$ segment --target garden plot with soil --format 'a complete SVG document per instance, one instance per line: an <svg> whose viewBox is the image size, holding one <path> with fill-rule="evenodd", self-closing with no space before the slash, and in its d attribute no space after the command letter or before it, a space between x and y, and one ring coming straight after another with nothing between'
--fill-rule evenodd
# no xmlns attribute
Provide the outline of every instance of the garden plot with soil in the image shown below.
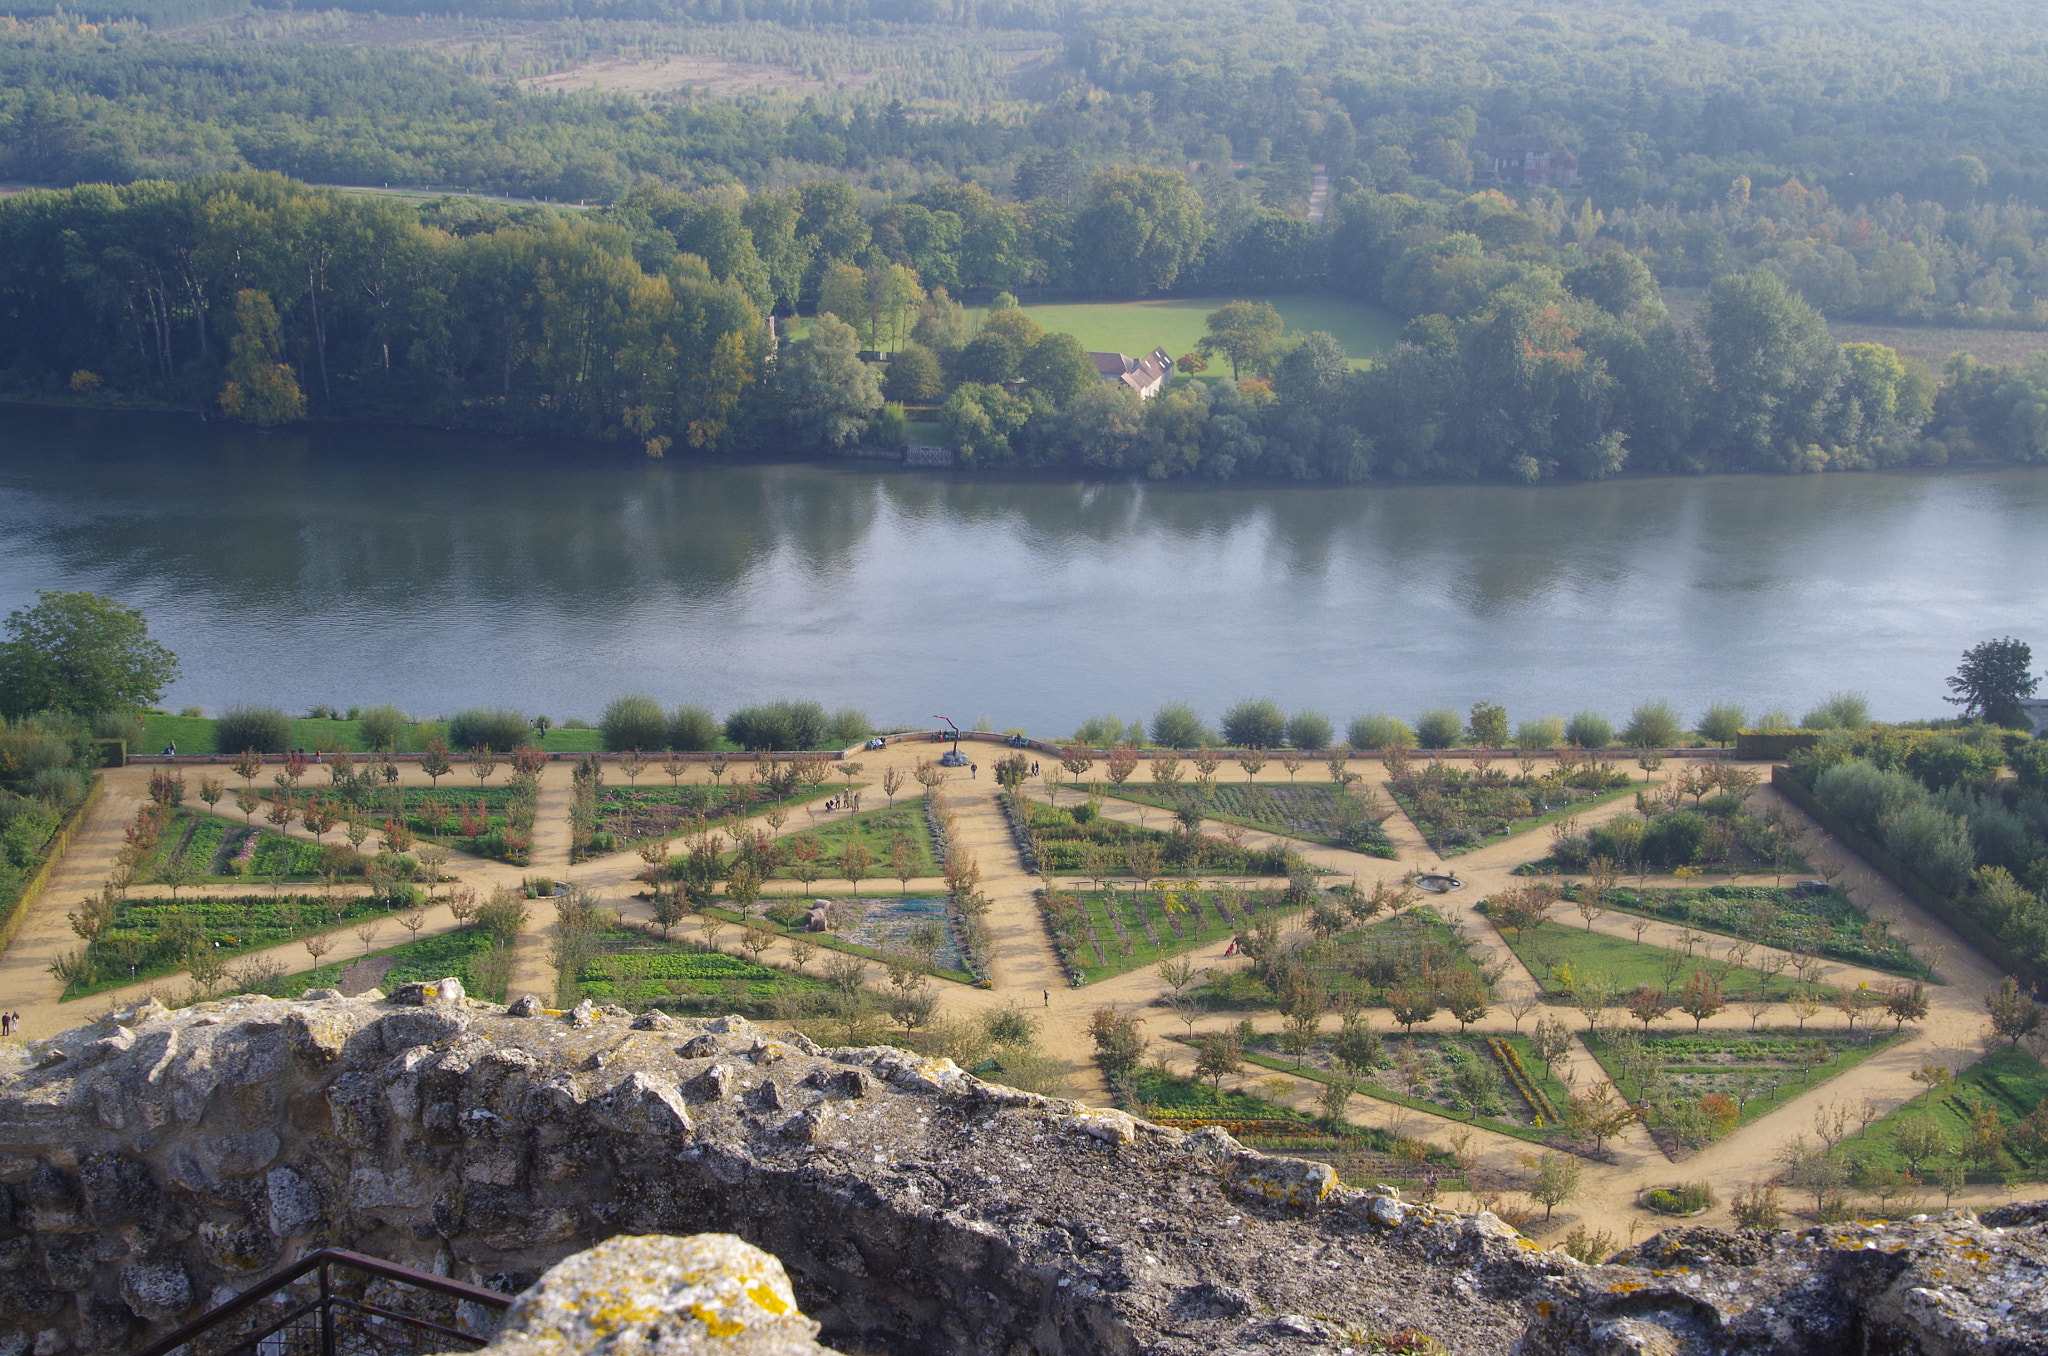
<svg viewBox="0 0 2048 1356"><path fill-rule="evenodd" d="M607 784L598 788L599 830L612 834L619 843L630 843L648 837L672 837L701 820L710 822L761 815L779 807L792 812L812 803L846 792L849 788L840 785L796 786L785 795L775 795L767 788L736 777L728 783L677 785L624 786ZM851 790L860 790L866 784L857 782Z"/></svg>
<svg viewBox="0 0 2048 1356"><path fill-rule="evenodd" d="M1703 1146L1839 1075L1907 1037L1894 1030L1809 1031L1772 1027L1756 1033L1644 1033L1624 1028L1603 1027L1580 1037L1630 1103L1649 1108L1647 1122L1660 1147L1673 1157Z"/></svg>
<svg viewBox="0 0 2048 1356"><path fill-rule="evenodd" d="M348 892L291 896L195 896L180 900L124 898L115 903L110 924L96 939L60 961L65 1001L103 990L187 970L198 952L222 961L317 934L329 933L391 916L385 902ZM335 937L335 948L342 951L344 937Z"/></svg>
<svg viewBox="0 0 2048 1356"><path fill-rule="evenodd" d="M1569 1090L1554 1078L1523 1037L1449 1033L1383 1034L1364 1027L1363 1050L1347 1045L1343 1033L1318 1035L1305 1046L1288 1032L1258 1034L1243 1050L1247 1062L1322 1082L1343 1081L1353 1084L1358 1093L1394 1104L1460 1120L1534 1142L1562 1141Z"/></svg>
<svg viewBox="0 0 2048 1356"><path fill-rule="evenodd" d="M862 895L780 896L766 902L765 911L744 913L722 905L705 906L700 912L719 921L758 928L791 940L884 962L913 956L936 977L972 984L986 974L985 946L977 944L977 924L954 909L945 896L890 894ZM820 907L828 912L830 923L825 932L808 931L807 914Z"/></svg>
<svg viewBox="0 0 2048 1356"><path fill-rule="evenodd" d="M1466 1189L1455 1154L1421 1139L1399 1136L1382 1129L1315 1117L1242 1089L1217 1091L1209 1083L1148 1066L1133 1073L1137 1112L1158 1123L1190 1130L1216 1125L1250 1147L1329 1163L1348 1185L1365 1186L1385 1183L1422 1192Z"/></svg>
<svg viewBox="0 0 2048 1356"><path fill-rule="evenodd" d="M607 928L595 936L596 952L585 961L574 978L577 991L585 998L619 1003L637 1010L653 1007L689 1014L773 1016L779 1000L789 994L814 992L827 987L823 981L686 941L666 941L634 928Z"/></svg>
<svg viewBox="0 0 2048 1356"><path fill-rule="evenodd" d="M1208 834L1153 829L1102 816L1093 800L1068 809L1005 792L1002 800L1027 869L1050 874L1080 875L1099 880L1117 877L1155 879L1162 874L1287 875L1313 871L1285 846L1254 850Z"/></svg>
<svg viewBox="0 0 2048 1356"><path fill-rule="evenodd" d="M1351 788L1330 784L1279 782L1218 783L1205 792L1195 787L1176 788L1125 784L1109 792L1117 798L1173 812L1190 804L1210 819L1392 860L1398 854L1382 826L1392 808Z"/></svg>
<svg viewBox="0 0 2048 1356"><path fill-rule="evenodd" d="M1601 805L1628 793L1635 784L1626 772L1597 759L1557 768L1540 776L1476 759L1468 766L1435 761L1419 764L1398 756L1388 759L1388 790L1437 854L1453 856Z"/></svg>
<svg viewBox="0 0 2048 1356"><path fill-rule="evenodd" d="M1206 889L1176 882L1149 889L1136 888L1070 892L1048 887L1037 895L1060 957L1071 981L1080 986L1128 972L1251 929L1259 917L1269 914L1284 917L1305 907L1308 901L1285 890L1244 889L1225 885Z"/></svg>
<svg viewBox="0 0 2048 1356"><path fill-rule="evenodd" d="M1286 997L1312 990L1325 1005L1383 1006L1413 1015L1425 1009L1431 1014L1455 1000L1491 1005L1490 987L1472 957L1469 941L1430 906L1411 908L1365 926L1342 927L1376 911L1374 895L1326 891L1310 916L1326 931L1299 948L1250 955L1244 967L1216 975L1193 992L1196 999L1216 1008L1254 1009L1285 1006ZM1417 1022L1429 1020L1427 1015L1414 1015Z"/></svg>

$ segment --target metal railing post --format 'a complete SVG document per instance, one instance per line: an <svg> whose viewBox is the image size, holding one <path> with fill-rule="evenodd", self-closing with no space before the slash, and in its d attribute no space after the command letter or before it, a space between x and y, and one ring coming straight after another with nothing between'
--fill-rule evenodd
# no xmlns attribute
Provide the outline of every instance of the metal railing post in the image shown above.
<svg viewBox="0 0 2048 1356"><path fill-rule="evenodd" d="M320 1307L320 1356L335 1356L336 1351L331 1283L331 1263L323 1262L319 1269Z"/></svg>

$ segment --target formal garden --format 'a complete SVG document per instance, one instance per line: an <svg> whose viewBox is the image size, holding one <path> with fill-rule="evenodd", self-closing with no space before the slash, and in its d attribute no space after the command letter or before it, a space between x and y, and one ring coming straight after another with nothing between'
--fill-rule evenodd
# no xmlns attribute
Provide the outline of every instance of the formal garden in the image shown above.
<svg viewBox="0 0 2048 1356"><path fill-rule="evenodd" d="M1273 782L1214 782L1207 786L1186 787L1122 784L1111 792L1115 797L1174 813L1190 805L1208 819L1389 859L1398 855L1382 824L1392 811L1369 792L1361 792L1355 784Z"/></svg>
<svg viewBox="0 0 2048 1356"><path fill-rule="evenodd" d="M1794 952L1810 953L1832 960L1928 982L1940 982L1934 970L1892 931L1889 920L1865 915L1840 888L1820 882L1806 882L1792 887L1720 884L1699 888L1634 887L1616 884L1611 875L1606 880L1571 880L1563 883L1560 912L1594 921L1610 912L1678 924L1690 930Z"/></svg>
<svg viewBox="0 0 2048 1356"><path fill-rule="evenodd" d="M1967 1183L1999 1183L2048 1180L2048 1071L2026 1051L2010 1048L1995 1051L1958 1074L1941 1065L1928 1065L1913 1076L1928 1089L1890 1113L1858 1127L1835 1148L1851 1182L1867 1191L1913 1195L1920 1187L1939 1184L1947 1194Z"/></svg>
<svg viewBox="0 0 2048 1356"><path fill-rule="evenodd" d="M1028 869L1048 874L1078 875L1101 881L1117 876L1150 881L1164 875L1292 875L1308 869L1293 851L1281 845L1257 849L1244 846L1240 829L1236 840L1200 833L1201 811L1183 806L1169 830L1131 824L1103 815L1097 797L1065 808L1006 791L1001 799Z"/></svg>
<svg viewBox="0 0 2048 1356"><path fill-rule="evenodd" d="M310 937L323 956L337 947L344 929L385 925L392 915L390 901L349 890L297 895L201 895L172 899L104 895L83 901L72 920L85 945L61 958L51 968L64 983L63 1000L81 998L107 989L189 970L202 987L225 977L227 963L242 955Z"/></svg>
<svg viewBox="0 0 2048 1356"><path fill-rule="evenodd" d="M1188 991L1192 1002L1212 1009L1276 1009L1299 1020L1336 1008L1387 1007L1397 1023L1411 1028L1446 1010L1463 1021L1476 1021L1493 1007L1498 970L1480 965L1464 932L1429 906L1412 907L1413 893L1379 884L1371 892L1346 882L1305 900L1310 939L1282 946L1278 914L1255 918L1239 935L1246 964L1212 976ZM1394 915L1377 922L1370 921L1389 909Z"/></svg>
<svg viewBox="0 0 2048 1356"><path fill-rule="evenodd" d="M516 865L528 864L538 792L537 779L527 775L500 786L403 787L398 785L350 786L347 778L328 788L279 787L264 791L242 790L229 798L250 826L259 819L280 829L297 824L323 841L330 832L338 835L357 851L375 835L389 850L408 851L417 840Z"/></svg>
<svg viewBox="0 0 2048 1356"><path fill-rule="evenodd" d="M1627 793L1635 783L1628 772L1590 754L1559 751L1550 770L1538 774L1538 760L1525 756L1511 771L1482 754L1460 763L1436 759L1418 761L1397 747L1385 755L1388 789L1436 853L1449 857L1601 805Z"/></svg>
<svg viewBox="0 0 2048 1356"><path fill-rule="evenodd" d="M1777 1028L1748 1032L1681 1033L1647 1032L1619 1026L1600 1026L1582 1036L1587 1047L1629 1101L1642 1110L1650 1132L1667 1155L1681 1155L1720 1138L1906 1038L1898 1029L1872 1025L1859 1029L1817 1031Z"/></svg>
<svg viewBox="0 0 2048 1356"><path fill-rule="evenodd" d="M1309 906L1308 892L1295 889L1245 888L1223 883L1205 887L1178 882L1161 882L1155 886L1088 890L1041 889L1036 893L1056 950L1072 984L1083 985L1122 974L1254 928L1261 915L1284 916Z"/></svg>

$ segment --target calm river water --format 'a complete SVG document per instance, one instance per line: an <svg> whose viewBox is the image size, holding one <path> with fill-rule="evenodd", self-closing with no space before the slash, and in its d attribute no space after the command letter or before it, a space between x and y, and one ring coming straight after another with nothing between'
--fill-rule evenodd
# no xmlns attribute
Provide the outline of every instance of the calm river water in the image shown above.
<svg viewBox="0 0 2048 1356"><path fill-rule="evenodd" d="M1716 698L1801 711L1833 689L1862 689L1885 718L1939 713L1943 679L1967 644L2009 632L2048 648L2048 469L1643 481L1548 487L1214 487L919 473L856 462L724 465L655 461L552 444L355 428L263 435L173 417L0 410L0 610L31 601L36 588L92 588L141 607L184 664L169 704L396 702L418 716L486 703L588 718L622 690L727 708L786 695L860 706L879 722L929 723L936 713L1058 735L1095 712L1140 718L1169 698L1187 698L1211 719L1236 697L1259 693L1335 716L1502 700L1514 718L1593 707L1620 718L1637 699L1667 696L1689 715Z"/></svg>

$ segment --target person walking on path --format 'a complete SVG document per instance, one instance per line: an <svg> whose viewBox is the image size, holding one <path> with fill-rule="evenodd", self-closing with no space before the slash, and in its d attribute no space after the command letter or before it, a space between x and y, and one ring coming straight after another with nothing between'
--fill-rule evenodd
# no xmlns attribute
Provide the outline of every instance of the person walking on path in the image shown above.
<svg viewBox="0 0 2048 1356"><path fill-rule="evenodd" d="M978 766L970 762L970 776L972 780L978 778Z"/></svg>
<svg viewBox="0 0 2048 1356"><path fill-rule="evenodd" d="M1050 1004L1050 994L1049 987L1043 991L1043 998L1044 1006L1049 1008Z"/></svg>

